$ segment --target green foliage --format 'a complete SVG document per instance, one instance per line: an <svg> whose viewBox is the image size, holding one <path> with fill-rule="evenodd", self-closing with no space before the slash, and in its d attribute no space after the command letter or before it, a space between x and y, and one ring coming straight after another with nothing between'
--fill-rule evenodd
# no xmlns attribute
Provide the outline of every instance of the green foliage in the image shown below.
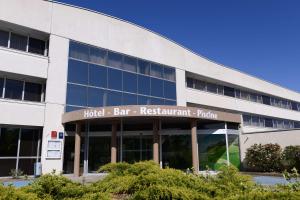
<svg viewBox="0 0 300 200"><path fill-rule="evenodd" d="M271 144L264 144L266 145L259 144L255 144L248 148L245 156L246 168L253 171L270 172L277 172L281 171L282 167L281 166L281 154L282 150L280 146L277 144L273 144L269 143Z"/></svg>
<svg viewBox="0 0 300 200"><path fill-rule="evenodd" d="M5 187L1 185L0 186L0 200L17 200L15 199L22 200L37 200L39 199L37 195L33 193L28 193L21 189L16 189L15 187L11 186Z"/></svg>
<svg viewBox="0 0 300 200"><path fill-rule="evenodd" d="M283 168L289 171L290 171L294 168L297 168L295 169L300 170L300 146L298 145L296 146L289 146L285 147L284 151L282 153L282 161L281 161Z"/></svg>

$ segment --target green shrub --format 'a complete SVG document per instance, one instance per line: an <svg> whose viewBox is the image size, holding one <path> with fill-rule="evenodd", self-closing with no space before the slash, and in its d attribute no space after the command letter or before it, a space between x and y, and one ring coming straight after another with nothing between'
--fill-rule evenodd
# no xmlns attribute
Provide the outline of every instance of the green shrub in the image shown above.
<svg viewBox="0 0 300 200"><path fill-rule="evenodd" d="M0 186L0 200L17 200L15 199L22 200L37 200L39 199L37 195L33 193L26 193L28 192L21 190L23 189L18 189L12 186L5 187L1 185Z"/></svg>
<svg viewBox="0 0 300 200"><path fill-rule="evenodd" d="M300 147L299 145L297 146L286 146L283 152L282 153L282 161L281 161L283 168L289 171L290 171L295 167L299 172L300 168Z"/></svg>
<svg viewBox="0 0 300 200"><path fill-rule="evenodd" d="M279 172L282 170L281 161L281 154L282 150L280 146L277 144L273 144L269 143L271 144L264 144L266 145L259 144L255 144L251 146L251 147L247 149L245 158L246 168L249 170L253 171L270 172Z"/></svg>

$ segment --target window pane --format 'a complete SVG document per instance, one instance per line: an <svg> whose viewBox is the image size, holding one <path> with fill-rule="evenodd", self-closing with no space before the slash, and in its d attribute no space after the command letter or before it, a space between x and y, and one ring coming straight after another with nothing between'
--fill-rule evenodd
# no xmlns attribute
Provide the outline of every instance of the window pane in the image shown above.
<svg viewBox="0 0 300 200"><path fill-rule="evenodd" d="M241 91L239 89L235 89L235 97L237 98L241 98Z"/></svg>
<svg viewBox="0 0 300 200"><path fill-rule="evenodd" d="M263 104L270 105L270 97L268 96L263 95L262 98Z"/></svg>
<svg viewBox="0 0 300 200"><path fill-rule="evenodd" d="M135 74L127 72L123 72L123 91L135 93L137 92L137 74Z"/></svg>
<svg viewBox="0 0 300 200"><path fill-rule="evenodd" d="M42 86L41 84L26 82L25 83L25 89L24 100L32 101L41 102L41 98Z"/></svg>
<svg viewBox="0 0 300 200"><path fill-rule="evenodd" d="M265 127L273 127L273 120L269 118L265 118Z"/></svg>
<svg viewBox="0 0 300 200"><path fill-rule="evenodd" d="M83 84L87 84L88 82L88 64L84 62L74 60L70 59L69 58L68 75L68 82L78 83Z"/></svg>
<svg viewBox="0 0 300 200"><path fill-rule="evenodd" d="M241 99L248 100L250 99L250 94L248 92L242 91L241 92Z"/></svg>
<svg viewBox="0 0 300 200"><path fill-rule="evenodd" d="M2 96L4 83L4 79L2 78L0 78L0 99Z"/></svg>
<svg viewBox="0 0 300 200"><path fill-rule="evenodd" d="M259 126L259 117L257 116L252 116L252 121L251 125L254 126Z"/></svg>
<svg viewBox="0 0 300 200"><path fill-rule="evenodd" d="M89 68L89 85L100 87L106 88L107 86L107 68L102 66L96 65L91 65L90 63Z"/></svg>
<svg viewBox="0 0 300 200"><path fill-rule="evenodd" d="M295 102L291 102L291 104L292 110L296 110L297 111L298 110L297 103Z"/></svg>
<svg viewBox="0 0 300 200"><path fill-rule="evenodd" d="M137 95L129 94L127 93L123 93L123 105L137 105Z"/></svg>
<svg viewBox="0 0 300 200"><path fill-rule="evenodd" d="M20 35L12 33L11 32L10 44L10 48L16 49L24 51L26 51L27 43L27 36Z"/></svg>
<svg viewBox="0 0 300 200"><path fill-rule="evenodd" d="M138 105L150 105L151 103L151 98L149 97L142 96L138 96Z"/></svg>
<svg viewBox="0 0 300 200"><path fill-rule="evenodd" d="M151 98L151 105L164 105L164 100L159 98Z"/></svg>
<svg viewBox="0 0 300 200"><path fill-rule="evenodd" d="M163 78L163 66L158 64L153 64L152 62L151 67L151 73L150 71L151 76L157 77L159 78Z"/></svg>
<svg viewBox="0 0 300 200"><path fill-rule="evenodd" d="M8 47L6 46L8 46L9 32L4 31L0 30L0 46Z"/></svg>
<svg viewBox="0 0 300 200"><path fill-rule="evenodd" d="M0 131L0 157L13 157L17 156L18 141L19 135L19 129L17 128L1 128Z"/></svg>
<svg viewBox="0 0 300 200"><path fill-rule="evenodd" d="M21 132L20 152L20 156L37 156L37 150L39 135L39 130L37 129L22 129Z"/></svg>
<svg viewBox="0 0 300 200"><path fill-rule="evenodd" d="M257 102L257 95L252 93L250 93L250 101Z"/></svg>
<svg viewBox="0 0 300 200"><path fill-rule="evenodd" d="M217 93L217 85L212 83L207 83L207 91L213 93Z"/></svg>
<svg viewBox="0 0 300 200"><path fill-rule="evenodd" d="M5 94L5 98L13 99L17 99L21 100L22 98L23 85L23 81L13 80L10 79L6 79Z"/></svg>
<svg viewBox="0 0 300 200"><path fill-rule="evenodd" d="M105 94L104 90L95 88L88 88L88 106L91 107L101 107L103 106L104 94Z"/></svg>
<svg viewBox="0 0 300 200"><path fill-rule="evenodd" d="M195 89L202 90L204 90L205 92L206 88L206 83L202 81L198 80L195 79L195 81L194 79Z"/></svg>
<svg viewBox="0 0 300 200"><path fill-rule="evenodd" d="M122 93L113 91L108 91L107 96L108 94L107 99L107 106L113 106L122 105Z"/></svg>
<svg viewBox="0 0 300 200"><path fill-rule="evenodd" d="M157 79L155 78L151 78L151 94L152 96L163 97L163 80Z"/></svg>
<svg viewBox="0 0 300 200"><path fill-rule="evenodd" d="M122 90L122 71L114 69L108 68L108 88L118 90Z"/></svg>
<svg viewBox="0 0 300 200"><path fill-rule="evenodd" d="M29 47L28 51L32 53L41 54L39 55L44 55L45 51L45 41L33 38L29 38Z"/></svg>
<svg viewBox="0 0 300 200"><path fill-rule="evenodd" d="M107 65L111 67L120 68L121 70L122 66L122 60L123 56L120 54L119 54L112 52L109 51L108 54L108 58Z"/></svg>
<svg viewBox="0 0 300 200"><path fill-rule="evenodd" d="M29 175L33 175L34 173L34 164L36 161L36 159L19 159L19 170L20 170L25 174Z"/></svg>
<svg viewBox="0 0 300 200"><path fill-rule="evenodd" d="M250 126L251 124L251 116L247 115L243 115L243 122L245 126Z"/></svg>
<svg viewBox="0 0 300 200"><path fill-rule="evenodd" d="M191 78L187 77L186 79L187 83L187 87L192 88L194 88L194 80Z"/></svg>
<svg viewBox="0 0 300 200"><path fill-rule="evenodd" d="M11 170L16 168L16 159L0 159L0 176L11 176L10 171L11 173Z"/></svg>
<svg viewBox="0 0 300 200"><path fill-rule="evenodd" d="M218 94L223 95L224 94L224 90L223 86L218 85L217 87L218 91Z"/></svg>
<svg viewBox="0 0 300 200"><path fill-rule="evenodd" d="M232 97L236 97L235 96L234 88L224 86L224 95Z"/></svg>
<svg viewBox="0 0 300 200"><path fill-rule="evenodd" d="M176 105L176 101L166 100L164 100L165 103L163 104L168 105Z"/></svg>
<svg viewBox="0 0 300 200"><path fill-rule="evenodd" d="M164 81L164 97L170 99L176 99L176 83L168 81Z"/></svg>
<svg viewBox="0 0 300 200"><path fill-rule="evenodd" d="M164 77L166 80L175 81L175 69L174 68L164 67Z"/></svg>
<svg viewBox="0 0 300 200"><path fill-rule="evenodd" d="M137 59L132 57L125 56L124 58L123 69L128 71L137 72Z"/></svg>
<svg viewBox="0 0 300 200"><path fill-rule="evenodd" d="M150 95L150 77L145 76L141 75L138 75L138 92L139 94Z"/></svg>
<svg viewBox="0 0 300 200"><path fill-rule="evenodd" d="M83 109L85 108L73 106L66 106L66 112L70 112L82 109Z"/></svg>
<svg viewBox="0 0 300 200"><path fill-rule="evenodd" d="M138 73L148 75L150 75L150 62L149 62L142 60L138 60Z"/></svg>
<svg viewBox="0 0 300 200"><path fill-rule="evenodd" d="M67 104L82 106L87 106L87 88L83 86L75 85L72 84L68 84L67 91Z"/></svg>
<svg viewBox="0 0 300 200"><path fill-rule="evenodd" d="M90 48L90 62L102 65L105 65L106 63L107 51L99 48L91 47Z"/></svg>
<svg viewBox="0 0 300 200"><path fill-rule="evenodd" d="M69 52L70 51L69 55L70 57L86 61L90 60L89 59L89 47L86 45L85 45L78 43L74 42L70 42L70 48Z"/></svg>

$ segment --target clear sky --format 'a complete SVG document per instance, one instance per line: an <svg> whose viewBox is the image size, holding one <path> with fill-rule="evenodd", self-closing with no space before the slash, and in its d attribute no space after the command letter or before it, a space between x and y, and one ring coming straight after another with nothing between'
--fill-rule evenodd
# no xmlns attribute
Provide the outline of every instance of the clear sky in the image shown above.
<svg viewBox="0 0 300 200"><path fill-rule="evenodd" d="M121 18L147 28L165 36L190 49L197 53L226 66L238 69L245 72L291 89L300 92L300 0L60 0L60 1L98 11Z"/></svg>

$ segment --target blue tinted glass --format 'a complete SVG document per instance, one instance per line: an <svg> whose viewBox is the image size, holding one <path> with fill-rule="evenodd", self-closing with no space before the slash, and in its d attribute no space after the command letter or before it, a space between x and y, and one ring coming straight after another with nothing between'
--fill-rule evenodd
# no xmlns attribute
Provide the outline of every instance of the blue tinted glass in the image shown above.
<svg viewBox="0 0 300 200"><path fill-rule="evenodd" d="M123 93L123 105L137 105L137 95L129 94L127 93Z"/></svg>
<svg viewBox="0 0 300 200"><path fill-rule="evenodd" d="M176 86L175 82L165 81L164 82L164 97L170 99L176 99Z"/></svg>
<svg viewBox="0 0 300 200"><path fill-rule="evenodd" d="M123 56L120 54L112 52L109 51L108 54L107 65L111 67L120 68L120 69L122 68L122 64Z"/></svg>
<svg viewBox="0 0 300 200"><path fill-rule="evenodd" d="M138 73L148 75L150 75L150 62L149 62L142 60L138 60Z"/></svg>
<svg viewBox="0 0 300 200"><path fill-rule="evenodd" d="M138 92L139 94L150 95L150 77L145 76L141 75L138 75Z"/></svg>
<svg viewBox="0 0 300 200"><path fill-rule="evenodd" d="M122 93L113 91L107 91L107 106L113 106L122 105Z"/></svg>
<svg viewBox="0 0 300 200"><path fill-rule="evenodd" d="M77 85L69 84L68 83L67 90L67 104L83 106L87 106L87 87Z"/></svg>
<svg viewBox="0 0 300 200"><path fill-rule="evenodd" d="M123 91L135 93L137 92L137 74L135 74L127 72L123 72Z"/></svg>
<svg viewBox="0 0 300 200"><path fill-rule="evenodd" d="M151 105L164 105L164 100L163 99L155 98L151 98Z"/></svg>
<svg viewBox="0 0 300 200"><path fill-rule="evenodd" d="M78 61L70 59L69 58L68 73L68 82L79 83L83 84L87 84L88 82L88 64L83 62Z"/></svg>
<svg viewBox="0 0 300 200"><path fill-rule="evenodd" d="M118 90L122 90L122 71L114 69L108 68L108 88Z"/></svg>
<svg viewBox="0 0 300 200"><path fill-rule="evenodd" d="M2 78L0 78L0 99L2 97L3 87L4 83L4 79Z"/></svg>
<svg viewBox="0 0 300 200"><path fill-rule="evenodd" d="M128 71L137 72L137 59L132 57L126 56L124 56L124 58L123 69Z"/></svg>
<svg viewBox="0 0 300 200"><path fill-rule="evenodd" d="M70 106L66 106L66 112L71 112L76 110L85 109L81 107Z"/></svg>
<svg viewBox="0 0 300 200"><path fill-rule="evenodd" d="M95 63L102 65L105 65L106 63L107 51L103 49L92 47L90 47L90 62Z"/></svg>
<svg viewBox="0 0 300 200"><path fill-rule="evenodd" d="M152 62L151 67L150 75L155 77L162 78L163 78L163 66L158 64L153 64Z"/></svg>
<svg viewBox="0 0 300 200"><path fill-rule="evenodd" d="M74 42L70 42L69 53L69 55L70 57L86 61L90 60L89 59L89 47L86 45L85 45L78 43Z"/></svg>
<svg viewBox="0 0 300 200"><path fill-rule="evenodd" d="M176 102L177 101L168 100L163 101L165 102L165 105L177 105Z"/></svg>
<svg viewBox="0 0 300 200"><path fill-rule="evenodd" d="M96 65L89 65L89 84L93 86L102 87L106 88L107 86L107 68L105 67L100 66Z"/></svg>
<svg viewBox="0 0 300 200"><path fill-rule="evenodd" d="M151 103L151 98L149 97L142 96L138 96L138 105L150 105Z"/></svg>
<svg viewBox="0 0 300 200"><path fill-rule="evenodd" d="M173 68L168 67L164 67L164 79L172 81L175 81L175 69Z"/></svg>
<svg viewBox="0 0 300 200"><path fill-rule="evenodd" d="M157 79L155 78L151 78L151 94L152 96L163 97L163 80Z"/></svg>
<svg viewBox="0 0 300 200"><path fill-rule="evenodd" d="M103 106L104 94L104 90L95 88L88 88L88 106L91 107L99 107Z"/></svg>

